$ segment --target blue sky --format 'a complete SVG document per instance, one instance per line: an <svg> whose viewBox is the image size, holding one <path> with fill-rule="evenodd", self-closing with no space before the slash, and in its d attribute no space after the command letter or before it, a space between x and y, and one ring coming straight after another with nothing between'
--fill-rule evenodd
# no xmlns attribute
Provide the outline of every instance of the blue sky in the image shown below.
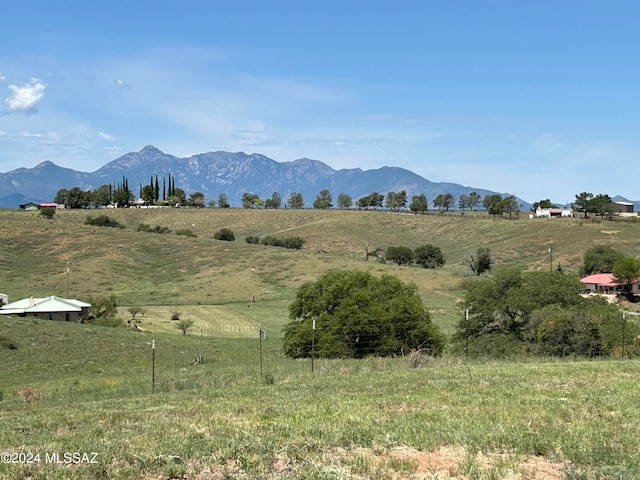
<svg viewBox="0 0 640 480"><path fill-rule="evenodd" d="M549 198L557 202L571 202L579 192L606 193L640 201L636 174L640 160L640 28L640 2L633 0L464 0L349 0L122 1L19 1L4 4L0 53L0 173L46 161L83 171L93 171L111 160L150 144L179 157L216 150L257 152L283 162L305 157L320 160L336 169L358 167L366 169L389 165L407 168L434 182L444 181L515 194L529 202Z"/></svg>

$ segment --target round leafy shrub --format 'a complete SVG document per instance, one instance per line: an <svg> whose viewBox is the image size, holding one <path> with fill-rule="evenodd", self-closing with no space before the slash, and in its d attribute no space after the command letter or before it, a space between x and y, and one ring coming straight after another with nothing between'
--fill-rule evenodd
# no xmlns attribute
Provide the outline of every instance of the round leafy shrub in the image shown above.
<svg viewBox="0 0 640 480"><path fill-rule="evenodd" d="M229 241L235 241L235 237L233 232L231 229L227 228L223 228L219 230L213 235L216 240Z"/></svg>
<svg viewBox="0 0 640 480"><path fill-rule="evenodd" d="M88 216L85 222L86 225L117 228L124 229L124 226L115 220L106 215L99 215L94 217L92 216Z"/></svg>
<svg viewBox="0 0 640 480"><path fill-rule="evenodd" d="M414 254L414 262L422 267L434 269L445 264L445 258L440 248L436 246L427 244L416 247Z"/></svg>
<svg viewBox="0 0 640 480"><path fill-rule="evenodd" d="M412 262L414 255L413 251L409 247L403 246L391 246L387 248L385 258L387 261L391 261L396 263L399 265L407 264L408 266Z"/></svg>
<svg viewBox="0 0 640 480"><path fill-rule="evenodd" d="M260 241L261 244L271 246L276 246L291 249L301 249L304 243L304 239L298 236L293 237L279 238L271 236L264 236Z"/></svg>

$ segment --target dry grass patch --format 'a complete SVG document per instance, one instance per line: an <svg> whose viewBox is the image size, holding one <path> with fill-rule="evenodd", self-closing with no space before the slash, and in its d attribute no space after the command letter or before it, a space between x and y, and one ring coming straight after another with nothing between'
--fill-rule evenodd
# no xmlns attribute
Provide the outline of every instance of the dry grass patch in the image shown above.
<svg viewBox="0 0 640 480"><path fill-rule="evenodd" d="M181 320L193 320L194 325L191 331L192 335L215 337L236 338L251 338L257 336L260 326L257 321L235 309L220 305L182 305L180 306L153 306L143 307L145 311L144 315L136 317L136 325L138 330L150 332L158 332L173 333L182 335L182 333L176 326L178 322L171 320L172 312L179 311ZM130 317L126 307L119 307L118 312L122 318Z"/></svg>
<svg viewBox="0 0 640 480"><path fill-rule="evenodd" d="M397 447L384 451L368 448L361 448L350 450L340 448L320 454L319 458L293 458L282 455L276 456L270 464L264 464L261 470L261 478L272 480L281 479L309 478L311 472L322 475L334 475L330 478L359 479L377 478L389 480L467 480L481 478L499 478L505 480L558 480L564 478L566 465L536 456L523 456L517 457L502 453L481 453L471 454L460 446L444 446L432 451L421 451L408 447ZM205 480L247 478L247 473L240 462L230 460L222 464L213 465L204 465L198 462L189 463L186 468L187 478ZM159 475L146 478L168 479L168 476Z"/></svg>
<svg viewBox="0 0 640 480"><path fill-rule="evenodd" d="M432 451L420 451L410 447L396 447L382 454L377 454L371 450L367 452L374 464L390 470L385 478L396 479L445 479L500 478L506 480L551 480L564 478L565 463L553 462L546 458L538 456L514 456L508 453L492 452L487 453L479 452L472 454L462 447L448 445ZM413 468L413 472L397 471L394 466L405 465L407 469Z"/></svg>

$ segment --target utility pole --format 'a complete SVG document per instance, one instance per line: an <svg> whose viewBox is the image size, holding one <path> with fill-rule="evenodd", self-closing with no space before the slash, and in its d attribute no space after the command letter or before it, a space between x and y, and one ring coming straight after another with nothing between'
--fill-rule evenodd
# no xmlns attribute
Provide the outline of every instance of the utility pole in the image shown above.
<svg viewBox="0 0 640 480"><path fill-rule="evenodd" d="M622 315L623 313L622 324L622 357L624 360L625 356L625 331L626 317L626 313L623 309Z"/></svg>
<svg viewBox="0 0 640 480"><path fill-rule="evenodd" d="M152 342L152 393L156 392L155 391L155 339L153 339Z"/></svg>
<svg viewBox="0 0 640 480"><path fill-rule="evenodd" d="M312 328L312 344L311 365L311 373L315 372L314 371L314 367L315 347L315 331L316 325L315 319L313 319Z"/></svg>
<svg viewBox="0 0 640 480"><path fill-rule="evenodd" d="M550 243L549 248L549 254L550 272L554 271L553 270L552 251L552 247Z"/></svg>
<svg viewBox="0 0 640 480"><path fill-rule="evenodd" d="M468 356L469 338L470 334L469 333L469 309L467 308L465 312L466 332L466 338L465 353L465 357Z"/></svg>
<svg viewBox="0 0 640 480"><path fill-rule="evenodd" d="M260 353L260 374L262 377L263 373L263 357L262 340L265 334L265 330L261 327L259 331Z"/></svg>

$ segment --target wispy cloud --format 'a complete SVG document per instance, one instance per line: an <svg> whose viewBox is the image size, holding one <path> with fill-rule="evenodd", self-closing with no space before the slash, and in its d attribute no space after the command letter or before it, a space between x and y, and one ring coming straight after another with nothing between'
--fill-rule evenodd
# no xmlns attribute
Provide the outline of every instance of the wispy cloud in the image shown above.
<svg viewBox="0 0 640 480"><path fill-rule="evenodd" d="M112 136L108 134L101 131L99 132L98 133L98 137L104 140L111 141L115 140L116 139Z"/></svg>
<svg viewBox="0 0 640 480"><path fill-rule="evenodd" d="M22 86L11 84L8 86L12 93L11 95L5 98L3 102L6 108L6 113L25 113L29 114L37 112L37 103L43 98L46 85L40 80L36 78L32 78L31 80Z"/></svg>

